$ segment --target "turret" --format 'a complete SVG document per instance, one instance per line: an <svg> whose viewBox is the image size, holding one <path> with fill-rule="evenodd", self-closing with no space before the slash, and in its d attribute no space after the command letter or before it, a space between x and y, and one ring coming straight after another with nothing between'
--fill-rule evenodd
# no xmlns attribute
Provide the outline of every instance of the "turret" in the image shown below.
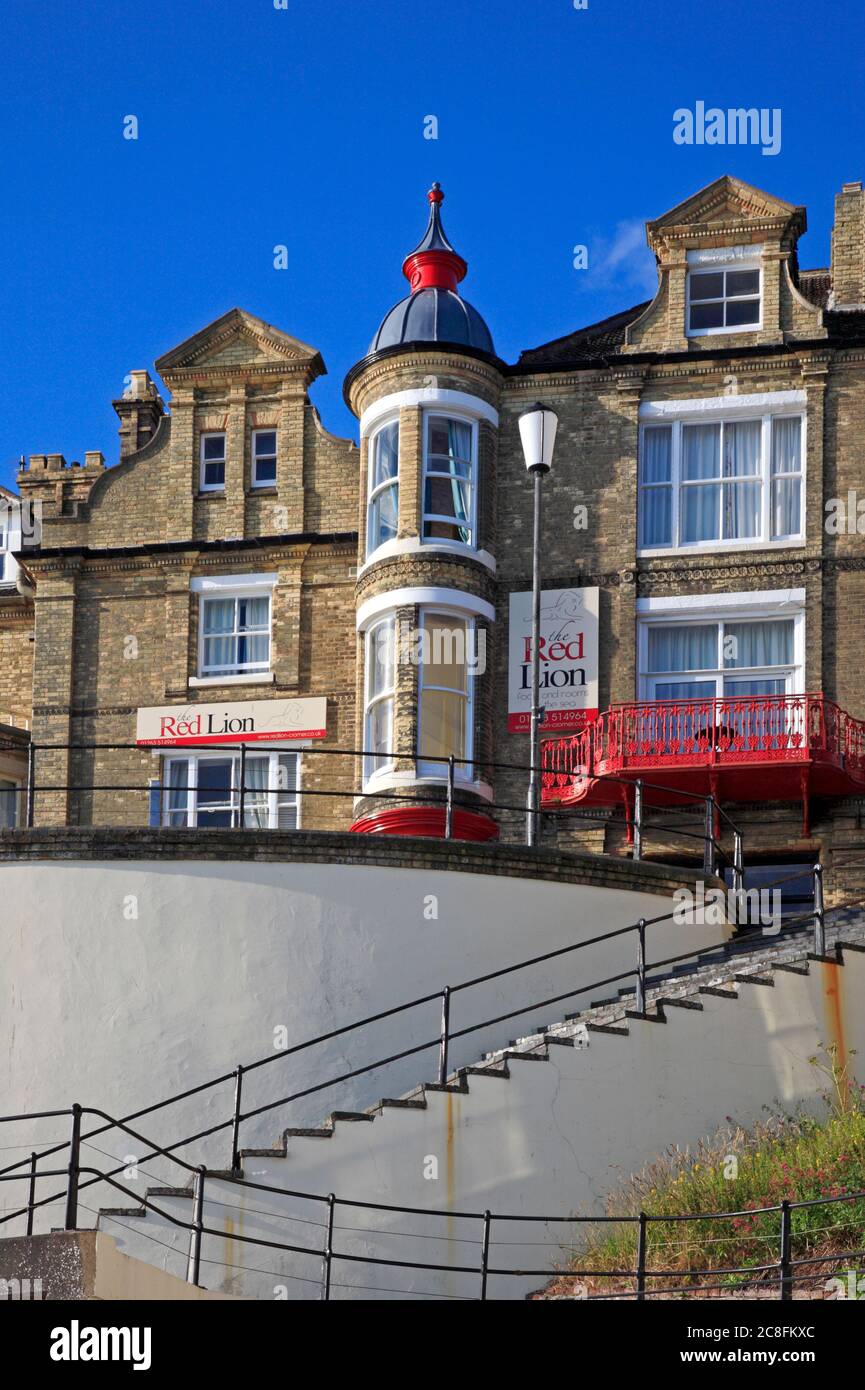
<svg viewBox="0 0 865 1390"><path fill-rule="evenodd" d="M457 291L469 267L447 238L441 221L442 189L435 183L428 195L430 210L426 233L401 267L412 290L384 318L365 357L348 373L345 397L360 421L361 447L360 549L357 588L358 661L362 684L356 739L368 753L357 773L364 792L353 828L366 832L443 835L449 767L453 767L454 789L453 837L484 840L498 834L495 819L486 808L493 799L491 694L496 607L494 486L502 367L483 317Z"/></svg>

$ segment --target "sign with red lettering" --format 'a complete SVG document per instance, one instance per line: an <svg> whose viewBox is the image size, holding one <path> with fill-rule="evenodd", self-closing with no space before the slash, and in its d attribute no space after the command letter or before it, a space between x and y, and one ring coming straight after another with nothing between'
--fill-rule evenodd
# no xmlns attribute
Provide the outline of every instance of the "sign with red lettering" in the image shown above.
<svg viewBox="0 0 865 1390"><path fill-rule="evenodd" d="M326 697L281 700L236 702L213 702L138 709L136 739L138 745L175 747L202 744L236 744L248 742L280 742L324 738L326 734Z"/></svg>
<svg viewBox="0 0 865 1390"><path fill-rule="evenodd" d="M595 588L542 590L540 621L540 705L544 712L541 729L546 732L578 730L598 717L598 646L599 590ZM529 733L531 716L532 626L532 592L517 592L510 595L509 626L509 682L508 731Z"/></svg>

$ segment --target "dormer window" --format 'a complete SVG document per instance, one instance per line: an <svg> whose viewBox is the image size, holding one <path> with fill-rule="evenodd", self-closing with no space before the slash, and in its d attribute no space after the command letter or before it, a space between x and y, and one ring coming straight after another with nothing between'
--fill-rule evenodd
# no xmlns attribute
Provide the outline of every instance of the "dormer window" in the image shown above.
<svg viewBox="0 0 865 1390"><path fill-rule="evenodd" d="M688 252L687 301L687 336L730 333L760 329L762 320L761 303L762 281L760 247L748 247Z"/></svg>
<svg viewBox="0 0 865 1390"><path fill-rule="evenodd" d="M202 491L224 490L225 485L226 435L222 432L218 432L201 434L200 451L200 487Z"/></svg>

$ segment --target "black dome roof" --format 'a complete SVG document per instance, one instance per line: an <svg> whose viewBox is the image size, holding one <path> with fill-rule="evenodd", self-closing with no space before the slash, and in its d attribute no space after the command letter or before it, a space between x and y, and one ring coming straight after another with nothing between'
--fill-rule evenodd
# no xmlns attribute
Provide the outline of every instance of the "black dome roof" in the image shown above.
<svg viewBox="0 0 865 1390"><path fill-rule="evenodd" d="M430 207L428 226L420 243L405 259L402 267L411 289L410 295L395 305L385 317L371 343L368 355L405 345L439 342L464 346L494 356L495 352L489 329L478 311L458 294L457 286L467 273L467 263L455 250L444 232L440 210L444 195L439 184L434 182L427 196Z"/></svg>
<svg viewBox="0 0 865 1390"><path fill-rule="evenodd" d="M399 302L387 313L370 345L369 354L404 344L423 342L441 342L462 345L495 355L492 337L484 320L477 310L453 290L437 287L421 288Z"/></svg>

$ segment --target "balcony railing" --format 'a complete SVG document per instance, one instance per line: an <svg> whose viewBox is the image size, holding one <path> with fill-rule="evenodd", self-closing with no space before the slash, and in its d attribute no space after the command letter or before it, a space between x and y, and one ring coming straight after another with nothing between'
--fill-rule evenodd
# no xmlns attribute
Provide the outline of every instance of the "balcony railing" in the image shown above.
<svg viewBox="0 0 865 1390"><path fill-rule="evenodd" d="M858 793L865 784L865 721L856 719L820 693L802 695L729 697L684 701L635 702L610 706L591 726L568 738L546 740L543 746L543 803L548 804L577 801L614 802L622 798L614 783L603 779L634 779L662 772L673 790L702 786L731 800L772 800L801 795L806 808L810 794L843 796Z"/></svg>

